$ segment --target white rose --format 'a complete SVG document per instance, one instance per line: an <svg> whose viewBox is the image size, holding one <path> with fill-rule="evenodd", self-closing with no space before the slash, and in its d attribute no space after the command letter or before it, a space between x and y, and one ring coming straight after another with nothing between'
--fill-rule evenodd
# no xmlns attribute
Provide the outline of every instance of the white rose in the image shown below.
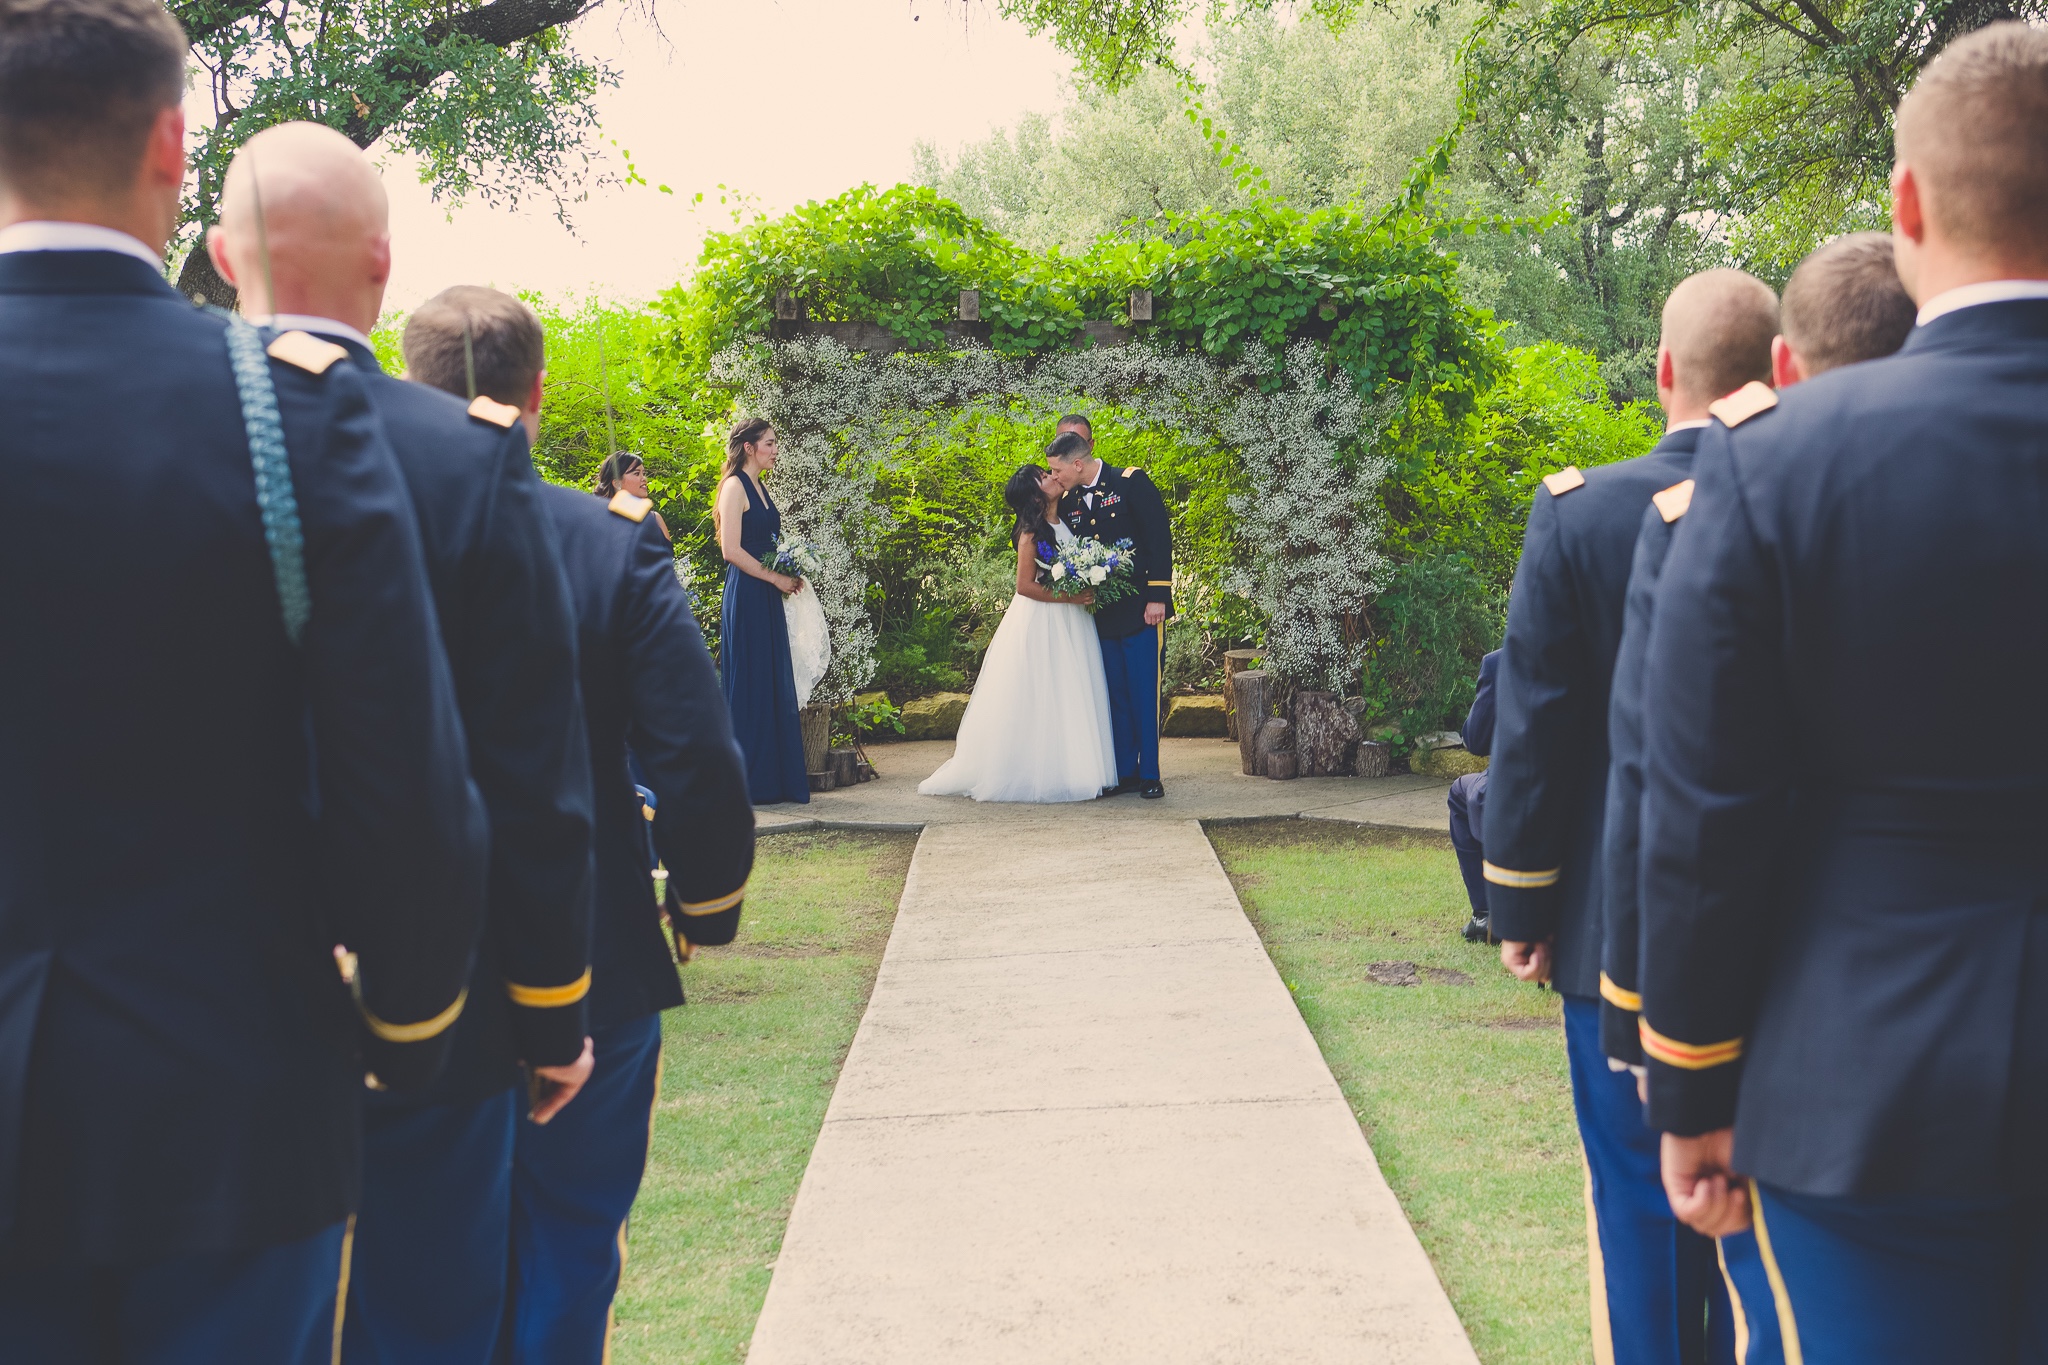
<svg viewBox="0 0 2048 1365"><path fill-rule="evenodd" d="M1055 581L1061 580L1067 576L1067 566L1063 563L1055 563L1051 568L1050 573L1050 577Z"/></svg>
<svg viewBox="0 0 2048 1365"><path fill-rule="evenodd" d="M1088 571L1088 580L1091 585L1099 585L1105 582L1109 572L1106 566L1097 566Z"/></svg>

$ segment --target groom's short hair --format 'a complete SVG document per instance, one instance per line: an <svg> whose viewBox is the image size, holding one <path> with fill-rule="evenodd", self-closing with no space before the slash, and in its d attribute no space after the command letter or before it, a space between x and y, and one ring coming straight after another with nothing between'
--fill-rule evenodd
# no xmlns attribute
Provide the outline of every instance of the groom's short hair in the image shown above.
<svg viewBox="0 0 2048 1365"><path fill-rule="evenodd" d="M1059 434L1047 448L1047 455L1050 460L1073 459L1084 459L1089 455L1090 443L1079 432L1067 431Z"/></svg>
<svg viewBox="0 0 2048 1365"><path fill-rule="evenodd" d="M1924 71L1898 107L1895 138L1898 159L1910 165L1924 188L1927 215L1946 236L1965 249L2014 252L2036 261L2048 247L2048 32L2017 21L1994 23L1951 43Z"/></svg>

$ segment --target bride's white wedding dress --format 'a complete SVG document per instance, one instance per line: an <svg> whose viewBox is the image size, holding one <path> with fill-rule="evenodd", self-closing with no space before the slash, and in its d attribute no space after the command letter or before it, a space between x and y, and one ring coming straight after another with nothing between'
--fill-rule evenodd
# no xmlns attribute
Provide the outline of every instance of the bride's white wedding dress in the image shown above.
<svg viewBox="0 0 2048 1365"><path fill-rule="evenodd" d="M1017 596L1012 600L991 641L958 734L954 756L918 787L926 795L967 795L978 801L1049 803L1092 799L1118 778L1102 659L1092 616L1084 607ZM1055 532L1062 544L1073 537L1066 527L1055 522Z"/></svg>

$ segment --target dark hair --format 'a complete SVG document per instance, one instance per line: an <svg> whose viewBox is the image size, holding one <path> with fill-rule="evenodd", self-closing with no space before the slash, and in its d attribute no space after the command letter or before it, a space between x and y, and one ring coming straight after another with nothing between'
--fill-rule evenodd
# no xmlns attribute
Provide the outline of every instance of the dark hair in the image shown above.
<svg viewBox="0 0 2048 1365"><path fill-rule="evenodd" d="M1056 424L1056 428L1063 427L1078 426L1084 431L1092 442L1092 424L1086 416L1078 414L1068 414L1061 417Z"/></svg>
<svg viewBox="0 0 2048 1365"><path fill-rule="evenodd" d="M630 452L620 451L608 456L601 466L599 471L596 492L599 497L609 499L618 492L620 479L635 469L645 467L641 457Z"/></svg>
<svg viewBox="0 0 2048 1365"><path fill-rule="evenodd" d="M1012 475L1004 489L1003 496L1006 504L1017 518L1012 538L1028 532L1037 540L1053 541L1056 535L1045 515L1045 497L1039 483L1049 473L1044 467L1034 464L1024 464Z"/></svg>
<svg viewBox="0 0 2048 1365"><path fill-rule="evenodd" d="M772 423L764 418L755 417L741 420L729 431L726 442L727 456L723 466L720 481L739 473L747 458L747 446L757 444L772 428Z"/></svg>
<svg viewBox="0 0 2048 1365"><path fill-rule="evenodd" d="M722 490L725 479L738 475L747 460L747 446L758 443L772 430L772 423L765 418L755 417L741 420L730 429L726 440L727 454L720 474L718 489ZM722 536L722 518L718 506L719 491L715 489L713 501L714 536Z"/></svg>
<svg viewBox="0 0 2048 1365"><path fill-rule="evenodd" d="M1781 309L1782 334L1812 375L1843 365L1890 355L1900 349L1916 322L1917 308L1897 275L1892 237L1882 232L1863 232L1840 237L1818 248L1799 264L1785 286Z"/></svg>
<svg viewBox="0 0 2048 1365"><path fill-rule="evenodd" d="M1060 434L1048 445L1046 453L1049 459L1074 458L1083 458L1089 455L1093 443L1078 433L1069 431Z"/></svg>
<svg viewBox="0 0 2048 1365"><path fill-rule="evenodd" d="M518 298L494 289L477 286L454 286L442 291L416 309L407 322L401 343L409 378L464 398L469 398L469 359L474 358L475 394L522 409L530 397L533 384L545 367L545 337L535 311Z"/></svg>
<svg viewBox="0 0 2048 1365"><path fill-rule="evenodd" d="M0 0L0 179L28 199L76 186L103 193L118 192L133 182L153 123L164 109L178 107L184 95L187 40L177 20L156 0Z"/></svg>

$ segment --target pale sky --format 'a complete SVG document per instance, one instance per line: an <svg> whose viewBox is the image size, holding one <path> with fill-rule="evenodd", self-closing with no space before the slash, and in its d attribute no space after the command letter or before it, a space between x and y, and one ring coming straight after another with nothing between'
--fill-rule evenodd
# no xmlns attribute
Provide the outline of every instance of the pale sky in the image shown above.
<svg viewBox="0 0 2048 1365"><path fill-rule="evenodd" d="M865 180L884 186L909 178L913 144L923 138L950 149L1014 122L1024 110L1056 111L1071 63L1050 44L995 16L991 6L934 0L660 0L660 21L668 43L619 0L612 0L573 30L578 49L616 65L623 82L597 98L603 138L626 148L649 185L601 190L573 209L574 235L557 224L544 195L509 213L473 203L452 215L432 200L408 159L382 154L392 205L394 272L386 306L404 310L452 283L633 300L647 298L688 273L705 232L731 226L715 189L722 181L772 211L831 196ZM609 142L599 141L615 167L624 165Z"/></svg>

